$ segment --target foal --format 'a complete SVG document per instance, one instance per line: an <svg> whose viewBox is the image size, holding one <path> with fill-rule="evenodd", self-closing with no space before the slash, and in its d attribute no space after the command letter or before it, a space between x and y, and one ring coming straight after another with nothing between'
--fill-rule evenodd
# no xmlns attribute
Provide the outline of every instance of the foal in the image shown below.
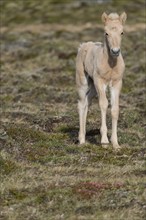
<svg viewBox="0 0 146 220"><path fill-rule="evenodd" d="M86 125L86 119L87 115L88 107L91 103L92 98L98 94L100 110L101 110L101 130L100 128L101 136L101 144L104 145L109 143L107 135L106 117L106 113L108 105L108 101L106 97L106 88L109 84L111 93L111 104L112 126L112 130L111 141L114 148L120 148L117 138L117 124L119 113L119 96L122 85L122 79L125 66L122 56L120 48L121 42L121 38L123 34L123 26L126 20L127 16L124 11L120 16L116 13L112 13L108 15L105 13L102 14L102 20L104 24L104 43L97 42L95 43L91 42L83 43L78 50L76 61L76 81L79 97L78 105L79 113L80 126L79 135L79 140L80 144L85 143Z"/></svg>

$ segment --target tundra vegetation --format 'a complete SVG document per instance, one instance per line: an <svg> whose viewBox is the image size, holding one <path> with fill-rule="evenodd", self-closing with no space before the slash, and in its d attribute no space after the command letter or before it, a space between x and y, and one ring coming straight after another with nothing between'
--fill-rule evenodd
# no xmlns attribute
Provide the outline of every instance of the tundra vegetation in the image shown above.
<svg viewBox="0 0 146 220"><path fill-rule="evenodd" d="M29 0L24 1L12 0L0 0L1 13L0 48L1 52L0 63L1 92L0 155L0 192L1 196L0 203L0 219L5 220L45 219L54 220L60 219L81 220L140 220L145 219L146 211L146 172L145 168L146 152L146 141L145 130L146 126L145 73L146 46L145 29L145 0L138 0L106 1L102 4L92 3L88 1L56 0ZM118 127L119 144L123 148L116 153L111 146L104 150L100 144L100 111L96 97L89 111L87 123L87 144L79 146L77 141L79 126L77 107L77 95L75 83L75 59L80 42L93 41L103 41L103 27L101 23L101 15L103 11L110 12L119 12L126 11L128 18L124 33L122 44L122 52L126 66L120 100L120 113ZM111 136L111 118L107 116L107 123L109 130L108 136ZM108 116L111 114L108 108Z"/></svg>

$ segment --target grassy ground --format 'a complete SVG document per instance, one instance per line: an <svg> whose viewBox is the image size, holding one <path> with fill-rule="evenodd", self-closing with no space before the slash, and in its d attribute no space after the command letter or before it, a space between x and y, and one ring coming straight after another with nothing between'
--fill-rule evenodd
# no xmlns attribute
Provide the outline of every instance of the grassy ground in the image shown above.
<svg viewBox="0 0 146 220"><path fill-rule="evenodd" d="M115 1L103 4L96 4L80 3L76 1L40 1L36 0L32 1L13 1L7 0L1 2L2 11L1 16L1 75L1 109L0 138L1 142L0 151L1 182L0 189L1 196L0 203L0 219L19 220L19 219L58 220L62 219L79 220L138 220L145 219L146 211L146 172L145 168L146 150L146 144L145 129L146 125L145 74L145 61L146 57L145 50L145 11L144 0L126 1ZM103 149L100 145L100 113L96 98L88 114L87 130L87 139L89 143L80 147L77 142L78 128L77 97L75 85L75 58L78 45L82 42L90 40L95 41L101 41L103 37L103 31L100 19L101 13L106 9L110 11L120 11L127 10L128 18L125 34L122 45L123 54L126 64L123 86L120 102L120 116L118 130L119 141L122 147L121 152L114 152L111 146L107 149ZM108 118L109 136L111 132L110 110L108 110Z"/></svg>

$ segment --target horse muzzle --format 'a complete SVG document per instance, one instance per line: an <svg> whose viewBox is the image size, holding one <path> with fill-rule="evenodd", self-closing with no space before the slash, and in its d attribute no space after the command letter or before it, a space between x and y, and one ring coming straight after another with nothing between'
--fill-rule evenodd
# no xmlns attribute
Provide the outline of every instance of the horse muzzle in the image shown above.
<svg viewBox="0 0 146 220"><path fill-rule="evenodd" d="M120 49L118 48L112 48L111 51L112 56L117 56L115 57L119 56L120 52Z"/></svg>

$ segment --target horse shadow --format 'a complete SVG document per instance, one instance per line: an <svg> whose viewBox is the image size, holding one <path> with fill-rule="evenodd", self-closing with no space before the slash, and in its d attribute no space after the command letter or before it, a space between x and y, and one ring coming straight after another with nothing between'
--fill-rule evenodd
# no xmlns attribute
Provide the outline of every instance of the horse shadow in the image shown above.
<svg viewBox="0 0 146 220"><path fill-rule="evenodd" d="M62 128L61 131L62 133L67 134L68 134L70 141L73 144L77 144L75 145L79 144L78 137L79 128L78 127L68 126L69 127ZM94 144L100 144L100 129L89 129L91 130L87 130L86 135L86 139L87 143Z"/></svg>

